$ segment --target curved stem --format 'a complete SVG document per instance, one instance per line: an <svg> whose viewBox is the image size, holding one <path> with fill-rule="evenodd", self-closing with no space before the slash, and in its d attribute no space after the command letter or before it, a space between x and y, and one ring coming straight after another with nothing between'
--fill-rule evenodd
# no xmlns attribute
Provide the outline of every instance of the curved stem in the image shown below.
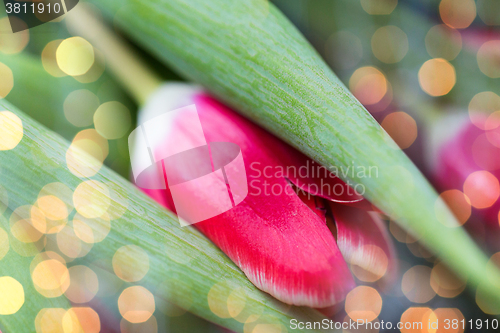
<svg viewBox="0 0 500 333"><path fill-rule="evenodd" d="M69 30L74 34L84 37L98 49L103 52L105 57L107 66L117 78L135 98L139 105L143 105L151 94L161 85L162 79L148 67L144 63L131 47L100 20L88 9L80 5L67 15L66 22Z"/></svg>

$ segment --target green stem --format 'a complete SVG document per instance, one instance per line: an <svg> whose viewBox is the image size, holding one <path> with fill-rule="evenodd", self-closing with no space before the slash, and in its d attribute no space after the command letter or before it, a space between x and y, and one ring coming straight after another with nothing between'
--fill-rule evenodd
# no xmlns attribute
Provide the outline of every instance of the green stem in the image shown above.
<svg viewBox="0 0 500 333"><path fill-rule="evenodd" d="M82 6L78 6L66 18L66 22L69 30L73 33L82 36L92 43L96 48L103 52L105 57L107 66L117 78L135 98L139 105L143 105L151 94L161 85L162 79L148 67L146 66L140 58L126 42L113 32L88 9Z"/></svg>

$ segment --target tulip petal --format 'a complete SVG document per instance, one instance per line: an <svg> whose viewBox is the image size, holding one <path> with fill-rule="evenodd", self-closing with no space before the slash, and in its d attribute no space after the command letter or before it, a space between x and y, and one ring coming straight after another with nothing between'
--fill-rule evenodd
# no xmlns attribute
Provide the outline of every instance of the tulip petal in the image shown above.
<svg viewBox="0 0 500 333"><path fill-rule="evenodd" d="M190 99L183 95L185 100L191 100L195 103L204 138L211 150L212 171L222 170L219 165L227 158L223 155L218 163L214 157L218 142L235 143L241 151L245 168L249 192L244 200L228 211L200 222L193 224L210 239L235 262L255 285L285 303L321 308L340 303L355 285L353 278L321 211L301 200L293 190L286 177L292 169L311 163L306 157L270 134L205 94L193 90ZM162 117L169 123L154 124L151 143L152 154L157 157L164 156L171 148L165 145L193 146L200 151L200 133L192 125L196 121L190 116L169 117ZM164 161L164 169L169 187L190 172L206 174L206 167L183 160L178 164L179 154ZM163 92L156 95L142 113L140 121L147 121L162 114L156 109L166 95L167 88L163 88ZM171 188L164 190L143 190L163 206L175 211ZM193 188L192 199L194 203L202 200ZM338 178L332 176L333 184L339 184ZM309 180L305 179L299 184L308 184ZM319 202L320 198L308 195ZM348 201L360 201L356 198ZM182 131L182 138L177 134ZM172 174L176 175L172 181Z"/></svg>
<svg viewBox="0 0 500 333"><path fill-rule="evenodd" d="M386 228L378 213L335 203L329 204L334 217L337 230L337 244L345 259L350 265L356 276L361 277L366 282L373 282L382 279L386 285L391 283L396 277L397 273L396 256L394 247Z"/></svg>

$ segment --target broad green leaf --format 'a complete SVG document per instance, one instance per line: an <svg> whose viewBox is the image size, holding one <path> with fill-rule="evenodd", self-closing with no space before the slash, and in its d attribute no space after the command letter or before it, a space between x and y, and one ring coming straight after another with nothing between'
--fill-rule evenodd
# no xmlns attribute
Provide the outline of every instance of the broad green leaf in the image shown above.
<svg viewBox="0 0 500 333"><path fill-rule="evenodd" d="M182 0L112 0L104 1L90 0L108 14L133 38L188 79L201 83L211 92L243 114L275 134L323 165L340 169L339 176L351 184L360 184L365 190L364 196L415 235L461 276L469 279L472 284L483 284L491 293L491 297L500 302L500 288L492 282L500 280L499 270L491 271L488 280L484 269L488 259L458 225L455 219L426 179L333 73L299 32L274 6L265 0ZM361 170L378 169L377 176L368 177Z"/></svg>
<svg viewBox="0 0 500 333"><path fill-rule="evenodd" d="M14 147L20 132L5 129L5 123L0 122L0 142L4 150L0 150L0 169L1 203L12 211L23 205L34 205L44 210L38 198L51 194L67 205L69 214L67 218L61 220L65 228L58 233L43 235L43 244L38 251L55 251L66 260L69 269L76 265L83 265L97 272L108 272L99 283L100 292L107 293L116 298L126 287L141 285L154 295L156 306L155 315L161 316L164 309L176 305L210 321L238 332L243 332L245 320L254 314L256 320L246 325L273 324L288 327L291 319L302 321L320 321L325 318L313 309L293 307L283 304L254 287L234 263L206 238L192 227L181 228L177 218L162 208L125 179L105 167L90 180L78 178L69 171L66 165L66 154L69 144L58 135L37 123L4 100L0 100L0 111L12 111L22 122L22 140ZM0 327L7 332L34 332L33 316L42 308L52 308L59 300L46 299L37 294L30 283L30 264L37 251L25 253L11 246L8 253L0 262L0 274L16 276L28 292L23 306L17 314L6 316L0 315ZM128 255L114 262L134 276L129 277L111 264L119 249L131 245L139 247L140 255ZM12 232L6 219L1 225L12 239ZM86 225L75 238L78 227L76 220L83 221ZM56 191L42 190L46 185L56 183ZM116 277L115 273L131 283L124 282ZM73 256L70 252L75 249L82 249ZM232 292L232 301L228 303L228 295ZM52 216L45 211L45 216Z"/></svg>

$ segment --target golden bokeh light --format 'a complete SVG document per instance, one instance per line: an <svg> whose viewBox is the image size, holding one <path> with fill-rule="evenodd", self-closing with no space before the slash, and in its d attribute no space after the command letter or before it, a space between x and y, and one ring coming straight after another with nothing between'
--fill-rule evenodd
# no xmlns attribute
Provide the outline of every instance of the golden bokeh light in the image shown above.
<svg viewBox="0 0 500 333"><path fill-rule="evenodd" d="M91 68L94 62L94 50L91 44L83 38L79 37L70 37L70 38L63 40L59 45L56 52L56 60L59 67L66 74L73 76L83 75Z"/></svg>
<svg viewBox="0 0 500 333"><path fill-rule="evenodd" d="M438 329L435 330L435 332L428 332L431 333L464 333L464 326L462 322L465 318L460 310L455 308L438 308L433 311L435 315L436 319L439 323L444 323L449 321L451 323L458 323L458 325L454 325L452 324L448 326L446 325L438 325Z"/></svg>
<svg viewBox="0 0 500 333"><path fill-rule="evenodd" d="M221 318L231 318L231 314L229 313L228 304L228 298L233 290L227 281L223 281L213 285L208 293L207 298L208 304L211 311L216 315Z"/></svg>
<svg viewBox="0 0 500 333"><path fill-rule="evenodd" d="M45 308L40 310L35 319L35 328L37 333L66 333L66 332L63 326L63 319L67 311L61 308Z"/></svg>
<svg viewBox="0 0 500 333"><path fill-rule="evenodd" d="M10 92L14 86L14 79L12 71L8 66L0 62L0 76L3 80L0 80L0 99L5 98ZM9 111L4 111L0 113L0 129L2 125L2 117L1 113L7 112ZM6 149L2 149L2 143L0 140L0 150L4 150ZM2 134L2 131L0 131L0 138Z"/></svg>
<svg viewBox="0 0 500 333"><path fill-rule="evenodd" d="M118 304L119 311L123 318L132 323L139 323L147 321L153 314L155 310L155 302L153 294L145 288L141 286L133 286L124 290L119 297Z"/></svg>
<svg viewBox="0 0 500 333"><path fill-rule="evenodd" d="M46 217L52 220L59 220L66 219L69 213L66 204L62 200L57 197L53 195L43 196L38 198L37 203L38 209L39 207Z"/></svg>
<svg viewBox="0 0 500 333"><path fill-rule="evenodd" d="M422 90L431 96L442 96L448 94L454 86L456 82L456 77L455 68L447 60L440 58L427 60L420 68L418 73L419 83Z"/></svg>
<svg viewBox="0 0 500 333"><path fill-rule="evenodd" d="M120 322L120 333L158 333L158 324L155 316L151 316L147 321L140 323L132 323L124 319L123 318Z"/></svg>
<svg viewBox="0 0 500 333"><path fill-rule="evenodd" d="M77 127L85 127L89 126L93 124L93 117L95 112L100 105L99 98L95 94L90 91L86 89L79 89L69 93L64 102L63 106L66 119L73 125Z"/></svg>
<svg viewBox="0 0 500 333"><path fill-rule="evenodd" d="M500 195L500 185L498 179L494 175L489 172L484 170L480 170L470 174L465 181L463 187L463 191L470 201L472 206L479 209L491 207L495 203Z"/></svg>
<svg viewBox="0 0 500 333"><path fill-rule="evenodd" d="M447 25L453 28L458 29L463 29L469 27L474 20L476 16L476 6L474 0L441 0L439 7L439 11L442 21Z"/></svg>
<svg viewBox="0 0 500 333"><path fill-rule="evenodd" d="M361 5L365 12L371 15L388 15L392 13L398 4L398 0L361 0Z"/></svg>
<svg viewBox="0 0 500 333"><path fill-rule="evenodd" d="M9 240L7 232L2 228L0 226L0 260L2 260L8 252L9 250Z"/></svg>
<svg viewBox="0 0 500 333"><path fill-rule="evenodd" d="M12 234L15 238L24 243L32 243L38 241L43 235L46 229L45 219L43 213L36 206L24 205L26 206L21 206L15 209L13 213L11 214L9 222Z"/></svg>
<svg viewBox="0 0 500 333"><path fill-rule="evenodd" d="M18 255L25 257L31 257L39 253L46 245L46 237L41 237L38 241L30 243L25 243L19 240L15 237L10 237L9 242L10 248L14 250Z"/></svg>
<svg viewBox="0 0 500 333"><path fill-rule="evenodd" d="M403 276L401 287L404 294L411 302L418 303L426 303L436 296L436 292L431 288L430 281L432 269L430 267L418 265L409 269Z"/></svg>
<svg viewBox="0 0 500 333"><path fill-rule="evenodd" d="M5 150L10 150L15 148L19 143L22 139L24 134L22 121L18 116L13 113L9 111L0 111L0 151ZM3 82L2 69L2 63L0 63L0 77L2 77ZM0 81L0 99L2 96L2 84Z"/></svg>
<svg viewBox="0 0 500 333"><path fill-rule="evenodd" d="M400 330L403 333L432 333L428 331L428 326L429 320L436 318L433 312L430 308L424 307L410 307L402 314L400 322L402 327Z"/></svg>
<svg viewBox="0 0 500 333"><path fill-rule="evenodd" d="M75 208L83 217L90 218L97 218L103 216L106 212L110 205L109 191L103 183L93 180L85 181L78 185L73 194L73 200Z"/></svg>
<svg viewBox="0 0 500 333"><path fill-rule="evenodd" d="M437 263L433 268L431 273L430 284L433 290L440 296L446 298L452 298L457 296L466 288L466 283L460 279L442 263Z"/></svg>
<svg viewBox="0 0 500 333"><path fill-rule="evenodd" d="M70 172L81 178L88 178L94 176L102 167L105 157L104 153L99 144L92 140L88 139L83 139L81 140L73 141L66 153L66 163Z"/></svg>
<svg viewBox="0 0 500 333"><path fill-rule="evenodd" d="M86 266L82 265L77 265L69 268L70 284L68 288L64 294L71 302L76 303L86 303L90 301L94 298L98 291L99 287L98 278L96 274L93 270Z"/></svg>
<svg viewBox="0 0 500 333"><path fill-rule="evenodd" d="M39 293L46 297L51 298L61 296L66 291L69 286L70 282L69 272L65 264L58 260L54 259L48 259L42 261L35 266L32 273L32 279L35 287Z"/></svg>
<svg viewBox="0 0 500 333"><path fill-rule="evenodd" d="M478 51L477 55L477 59L478 65L482 73L491 78L500 78L500 40L491 40L493 41L488 41L483 44Z"/></svg>
<svg viewBox="0 0 500 333"><path fill-rule="evenodd" d="M425 38L426 49L429 55L434 58L443 58L450 61L456 58L460 52L462 48L462 38L460 33L456 29L451 28L444 24L436 25L429 30Z"/></svg>
<svg viewBox="0 0 500 333"><path fill-rule="evenodd" d="M62 324L64 333L97 333L101 332L101 325L99 316L92 308L88 307L74 307L67 310L62 319Z"/></svg>
<svg viewBox="0 0 500 333"><path fill-rule="evenodd" d="M405 149L411 146L416 139L418 134L417 124L415 120L408 114L399 110L398 112L393 112L387 115L382 122L381 125L384 129L398 145L401 149Z"/></svg>
<svg viewBox="0 0 500 333"><path fill-rule="evenodd" d="M492 114L500 110L500 96L495 93L491 91L486 91L476 94L471 100L468 109L469 113L469 117L472 123L476 126L481 129L486 129L485 124L487 117L485 120L485 115L487 116Z"/></svg>
<svg viewBox="0 0 500 333"><path fill-rule="evenodd" d="M8 17L4 17L0 19L0 52L6 54L15 54L21 52L27 45L29 41L29 31L28 29L20 31L16 33L12 33L11 23L8 19L17 21L17 24L23 24L20 19L14 16L10 16Z"/></svg>
<svg viewBox="0 0 500 333"><path fill-rule="evenodd" d="M102 52L96 49L94 49L95 55L95 59L94 63L90 69L84 74L79 76L74 76L75 80L76 80L81 83L91 83L96 81L101 77L105 70L105 58Z"/></svg>
<svg viewBox="0 0 500 333"><path fill-rule="evenodd" d="M371 45L373 53L377 59L387 64L397 63L403 59L409 50L409 44L407 36L399 27L390 25L382 27L376 30L371 39Z"/></svg>
<svg viewBox="0 0 500 333"><path fill-rule="evenodd" d="M24 243L32 243L37 241L41 238L43 234L35 228L33 226L30 220L26 220L22 219L23 220L19 220L12 224L11 229L11 234L20 241Z"/></svg>
<svg viewBox="0 0 500 333"><path fill-rule="evenodd" d="M80 238L76 235L73 228L69 226L65 226L57 235L56 239L57 245L57 249L68 258L74 259L79 258L84 256L89 253L92 247L92 243L86 243L82 242Z"/></svg>
<svg viewBox="0 0 500 333"><path fill-rule="evenodd" d="M127 107L120 103L115 101L114 101L101 104L96 111L94 115L94 125L98 133L108 140L119 139L125 135L131 126L131 118L130 113Z"/></svg>
<svg viewBox="0 0 500 333"><path fill-rule="evenodd" d="M61 39L57 39L59 40L54 40L48 43L47 44L42 51L41 56L42 64L45 70L51 75L55 77L63 77L68 75L62 71L59 67L57 63L56 54L57 49L63 40Z"/></svg>
<svg viewBox="0 0 500 333"><path fill-rule="evenodd" d="M460 225L462 225L467 222L467 221L471 215L471 205L470 200L463 192L454 189L452 190L445 191L440 194L440 199L445 203L455 216ZM439 210L440 206L437 200L435 207L437 217L440 222L446 226L450 226L448 221L450 220L443 214L439 214Z"/></svg>
<svg viewBox="0 0 500 333"><path fill-rule="evenodd" d="M358 247L355 251L353 257L350 261L352 273L361 281L366 282L375 282L381 279L387 272L389 260L384 250L376 245L368 244Z"/></svg>
<svg viewBox="0 0 500 333"><path fill-rule="evenodd" d="M109 233L111 228L111 224L109 219L106 214L98 218L91 219L83 217L79 214L76 214L73 219L73 225L74 231L77 237L86 243L97 243L103 241Z"/></svg>
<svg viewBox="0 0 500 333"><path fill-rule="evenodd" d="M354 95L362 104L369 105L375 104L381 101L388 91L388 83L384 74L379 69L370 66L366 66L357 69L352 75L349 81L349 88Z"/></svg>
<svg viewBox="0 0 500 333"><path fill-rule="evenodd" d="M25 301L25 295L23 286L15 279L9 276L0 277L0 315L10 315L16 313L23 305Z"/></svg>
<svg viewBox="0 0 500 333"><path fill-rule="evenodd" d="M382 306L382 299L380 295L374 288L366 286L359 286L349 292L346 298L345 303L345 310L348 315L353 321L362 320L368 321L372 321L377 318L380 313Z"/></svg>
<svg viewBox="0 0 500 333"><path fill-rule="evenodd" d="M127 245L118 249L114 255L112 260L113 270L118 277L127 282L136 282L142 279L147 273L149 269L149 258L147 253L141 248L135 245Z"/></svg>

